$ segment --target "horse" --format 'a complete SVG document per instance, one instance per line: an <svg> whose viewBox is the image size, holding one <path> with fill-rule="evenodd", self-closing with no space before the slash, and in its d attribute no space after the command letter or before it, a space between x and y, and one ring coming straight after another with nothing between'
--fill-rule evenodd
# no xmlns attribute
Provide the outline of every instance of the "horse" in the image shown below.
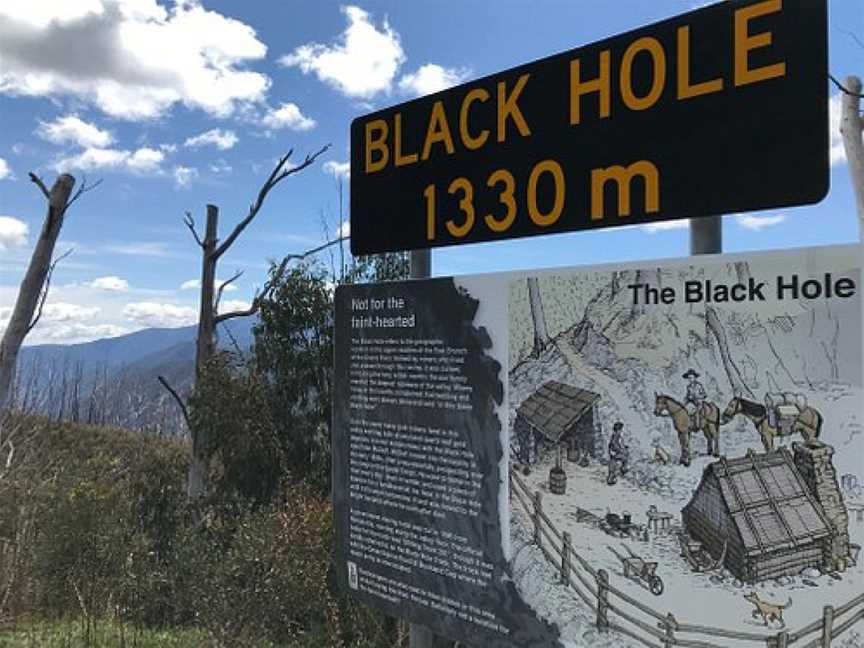
<svg viewBox="0 0 864 648"><path fill-rule="evenodd" d="M777 428L770 425L767 409L765 405L739 397L734 397L729 403L722 416L721 424L728 424L736 415L743 415L751 421L759 434L766 452L772 451L774 447L774 438L781 435ZM800 434L806 443L820 436L823 421L823 417L816 409L806 405L795 418L792 427L792 432Z"/></svg>
<svg viewBox="0 0 864 648"><path fill-rule="evenodd" d="M669 416L678 435L681 451L681 455L679 463L685 466L690 466L690 449L691 417L685 406L670 396L661 394L656 394L655 408L654 412L655 416ZM711 402L703 402L701 416L701 430L706 438L709 454L719 458L719 442L720 414L718 406Z"/></svg>

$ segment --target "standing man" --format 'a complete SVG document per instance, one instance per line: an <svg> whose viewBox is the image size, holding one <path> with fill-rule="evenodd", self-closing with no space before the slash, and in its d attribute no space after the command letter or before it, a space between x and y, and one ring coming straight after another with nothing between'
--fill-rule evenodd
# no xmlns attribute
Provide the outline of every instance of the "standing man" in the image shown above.
<svg viewBox="0 0 864 648"><path fill-rule="evenodd" d="M701 376L691 368L681 376L688 381L685 403L690 419L690 428L691 432L696 432L702 428L703 408L707 395L703 385L697 379Z"/></svg>
<svg viewBox="0 0 864 648"><path fill-rule="evenodd" d="M629 450L628 446L624 443L622 436L623 426L622 422L618 421L613 424L613 431L608 444L609 458L607 481L607 485L614 485L617 481L618 476L628 473Z"/></svg>

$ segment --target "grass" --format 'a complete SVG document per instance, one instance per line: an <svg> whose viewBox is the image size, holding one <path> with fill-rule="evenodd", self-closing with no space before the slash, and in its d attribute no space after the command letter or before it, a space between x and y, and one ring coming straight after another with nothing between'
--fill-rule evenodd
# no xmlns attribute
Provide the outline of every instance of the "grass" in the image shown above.
<svg viewBox="0 0 864 648"><path fill-rule="evenodd" d="M143 629L116 622L94 622L89 625L77 622L34 623L13 628L0 629L0 647L5 648L176 648L203 648L216 645L205 633L192 629Z"/></svg>

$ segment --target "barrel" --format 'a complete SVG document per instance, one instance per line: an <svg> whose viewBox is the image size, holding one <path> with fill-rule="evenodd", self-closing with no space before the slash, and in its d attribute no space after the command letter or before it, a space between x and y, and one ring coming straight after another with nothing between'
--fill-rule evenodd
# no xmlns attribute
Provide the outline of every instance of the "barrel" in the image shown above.
<svg viewBox="0 0 864 648"><path fill-rule="evenodd" d="M550 470L549 477L549 489L551 493L561 495L565 494L566 490L566 483L567 479L565 471L562 468L554 467Z"/></svg>

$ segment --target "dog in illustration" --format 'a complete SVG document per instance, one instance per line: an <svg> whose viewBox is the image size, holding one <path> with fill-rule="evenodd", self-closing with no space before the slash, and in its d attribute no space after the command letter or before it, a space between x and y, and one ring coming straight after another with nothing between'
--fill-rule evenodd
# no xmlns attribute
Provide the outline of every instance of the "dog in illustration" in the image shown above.
<svg viewBox="0 0 864 648"><path fill-rule="evenodd" d="M755 619L761 618L766 626L772 621L779 621L782 627L785 627L785 622L783 618L783 610L788 609L792 604L791 596L785 605L767 602L760 599L757 593L755 591L744 595L745 600L756 606L751 616Z"/></svg>

